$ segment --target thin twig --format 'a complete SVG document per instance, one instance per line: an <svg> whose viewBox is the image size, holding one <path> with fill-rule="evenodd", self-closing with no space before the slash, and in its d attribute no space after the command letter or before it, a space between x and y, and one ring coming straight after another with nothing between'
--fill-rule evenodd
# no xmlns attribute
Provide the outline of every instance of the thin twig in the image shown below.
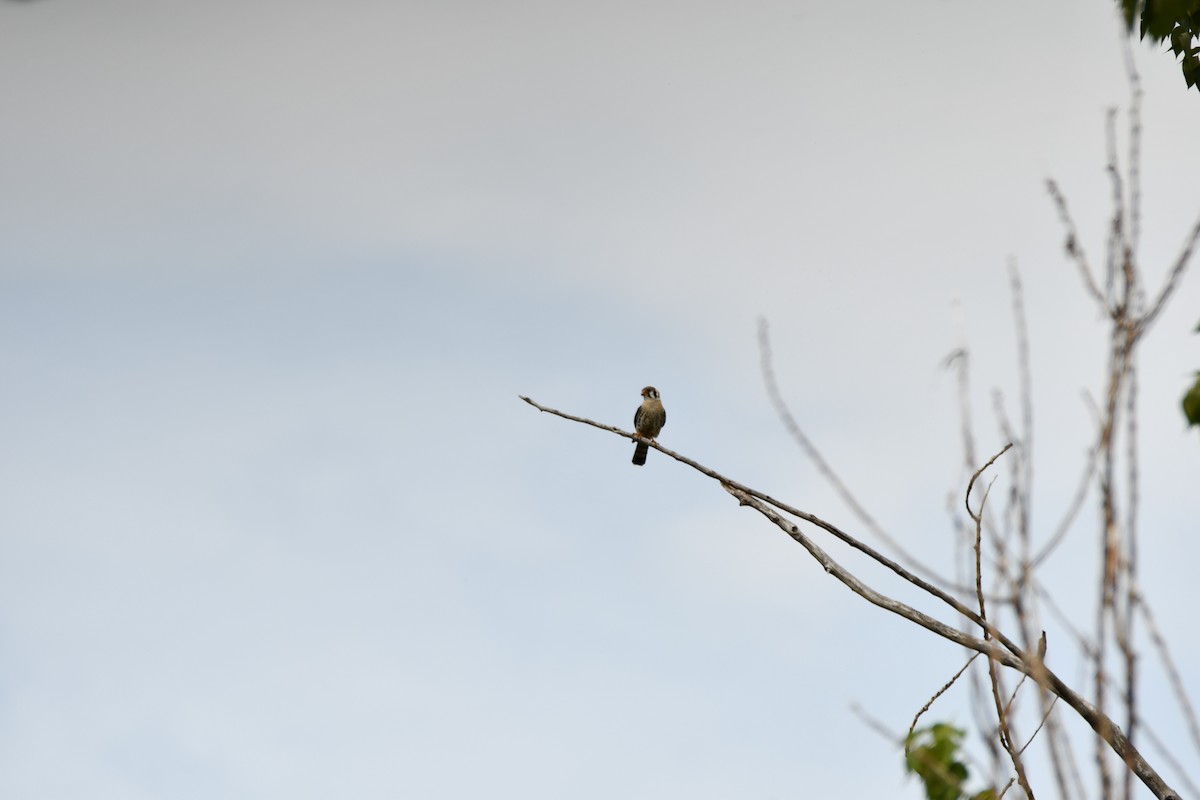
<svg viewBox="0 0 1200 800"><path fill-rule="evenodd" d="M908 743L910 742L919 720L923 714L927 711L938 698L947 691L970 666L978 656L978 652L971 655L963 666L939 689L934 694L922 707L913 718L905 738L905 750L907 756L908 754Z"/></svg>
<svg viewBox="0 0 1200 800"><path fill-rule="evenodd" d="M1022 746L1018 752L1022 754L1035 739L1049 718L1057 702L1058 698L1054 697L1051 701L1048 708L1044 713L1039 724L1027 742Z"/></svg>
<svg viewBox="0 0 1200 800"><path fill-rule="evenodd" d="M1015 738L1002 697L1001 679L994 660L989 659L988 672L999 730L999 741L1009 756L1018 782L1029 800L1034 800L1034 794L1027 777L1022 760L1014 745ZM986 606L982 588L981 550L982 520L989 490L984 491L978 514L971 511L969 501L970 492L981 473L1012 446L1011 442L992 458L971 477L963 502L975 523L975 584L980 618L987 619ZM985 630L985 640L989 638Z"/></svg>
<svg viewBox="0 0 1200 800"><path fill-rule="evenodd" d="M959 406L960 426L960 433L963 441L964 455L964 464L968 469L974 466L977 462L970 412L970 393L969 372L970 358L968 349L965 344L951 353L943 360L942 364L945 369L957 368L957 393Z"/></svg>
<svg viewBox="0 0 1200 800"><path fill-rule="evenodd" d="M1109 109L1106 120L1106 138L1108 153L1107 171L1112 185L1113 216L1110 225L1106 253L1106 291L1114 316L1132 311L1126 300L1131 294L1132 286L1128 278L1137 273L1130 267L1131 255L1125 235L1125 212L1124 189L1116 152L1116 140L1115 127L1116 109ZM1114 303L1114 280L1119 264L1125 280L1125 299L1118 303Z"/></svg>
<svg viewBox="0 0 1200 800"><path fill-rule="evenodd" d="M768 397L785 428L820 474L834 489L851 511L869 531L914 569L945 585L951 585L949 581L908 552L894 537L890 536L857 499L795 420L778 386L773 364L768 321L764 318L759 318L758 335L761 370Z"/></svg>
<svg viewBox="0 0 1200 800"><path fill-rule="evenodd" d="M964 504L969 515L978 523L982 514L982 505L980 515L976 515L971 509L969 503L970 494L975 483L979 476L1001 456L1009 450L1013 445L1008 443L973 474L968 484L967 490L964 496Z"/></svg>
<svg viewBox="0 0 1200 800"><path fill-rule="evenodd" d="M1029 557L1032 516L1034 422L1033 417L1031 360L1027 318L1025 312L1023 287L1017 265L1013 261L1010 265L1010 279L1016 340L1022 428L1018 453L1018 463L1022 469L1018 497L1018 533L1021 546L1022 584L1026 579L1031 566Z"/></svg>
<svg viewBox="0 0 1200 800"><path fill-rule="evenodd" d="M1196 223L1186 238L1180 254L1177 258L1169 276L1150 309L1138 321L1140 332L1145 332L1154 322L1177 287L1184 272L1189 264L1194 251L1200 239L1200 218Z"/></svg>
<svg viewBox="0 0 1200 800"><path fill-rule="evenodd" d="M1097 448L1093 446L1088 449L1087 460L1078 486L1071 502L1056 528L1055 532L1032 559L1031 570L1036 570L1061 543L1077 517L1089 492L1095 472L1097 457Z"/></svg>
<svg viewBox="0 0 1200 800"><path fill-rule="evenodd" d="M854 713L869 727L881 736L894 745L898 744L903 748L904 742L899 740L899 737L880 720L872 715L856 703L850 703L850 710Z"/></svg>
<svg viewBox="0 0 1200 800"><path fill-rule="evenodd" d="M1168 649L1167 643L1160 632L1148 603L1142 602L1138 607L1167 675L1171 687L1183 716L1191 739L1196 749L1200 753L1200 727L1194 706L1186 691L1180 674ZM1200 792L1195 792L1196 796L1200 796Z"/></svg>
<svg viewBox="0 0 1200 800"><path fill-rule="evenodd" d="M1140 177L1141 109L1143 95L1139 74L1134 63L1129 37L1122 34L1121 38L1123 58L1130 89L1129 124L1129 182L1130 194L1128 203L1129 207L1129 243L1132 250L1137 252L1140 239L1141 215L1140 209L1141 183Z"/></svg>
<svg viewBox="0 0 1200 800"><path fill-rule="evenodd" d="M1054 180L1050 179L1047 183L1047 188L1054 202L1067 233L1065 249L1078 268L1087 291L1106 312L1111 312L1107 299L1096 283L1079 240L1078 234L1068 209L1065 198Z"/></svg>

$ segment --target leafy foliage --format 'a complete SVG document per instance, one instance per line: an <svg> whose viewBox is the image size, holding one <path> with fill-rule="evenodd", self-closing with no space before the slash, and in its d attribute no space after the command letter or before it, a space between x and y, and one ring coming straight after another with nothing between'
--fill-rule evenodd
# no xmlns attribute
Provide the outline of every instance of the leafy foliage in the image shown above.
<svg viewBox="0 0 1200 800"><path fill-rule="evenodd" d="M913 731L906 743L906 770L911 774L915 774L924 782L927 800L996 800L995 788L988 788L969 796L963 787L969 776L969 771L959 758L959 752L964 731L946 723L936 723L931 726Z"/></svg>
<svg viewBox="0 0 1200 800"><path fill-rule="evenodd" d="M1200 373L1197 373L1196 381L1182 399L1182 405L1185 416L1188 422L1188 427L1200 425Z"/></svg>
<svg viewBox="0 0 1200 800"><path fill-rule="evenodd" d="M1200 372L1196 372L1196 380L1192 387L1187 391L1182 399L1182 408L1189 427L1196 426L1200 426ZM1195 332L1200 334L1200 325L1198 325Z"/></svg>
<svg viewBox="0 0 1200 800"><path fill-rule="evenodd" d="M1194 86L1200 91L1200 0L1118 0L1128 31L1132 34L1135 20L1139 21L1140 38L1144 39L1148 36L1157 44L1169 39L1171 52L1180 59L1183 76L1189 88Z"/></svg>

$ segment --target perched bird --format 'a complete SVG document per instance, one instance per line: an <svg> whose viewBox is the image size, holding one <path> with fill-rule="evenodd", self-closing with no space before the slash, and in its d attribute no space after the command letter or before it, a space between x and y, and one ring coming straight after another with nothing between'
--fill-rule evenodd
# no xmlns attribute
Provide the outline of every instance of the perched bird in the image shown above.
<svg viewBox="0 0 1200 800"><path fill-rule="evenodd" d="M644 400L635 413L634 420L634 428L639 437L655 439L665 425L666 419L666 414L657 389L651 386L646 386L641 393ZM648 445L644 442L639 441L636 446L632 461L634 465L644 465L648 452Z"/></svg>

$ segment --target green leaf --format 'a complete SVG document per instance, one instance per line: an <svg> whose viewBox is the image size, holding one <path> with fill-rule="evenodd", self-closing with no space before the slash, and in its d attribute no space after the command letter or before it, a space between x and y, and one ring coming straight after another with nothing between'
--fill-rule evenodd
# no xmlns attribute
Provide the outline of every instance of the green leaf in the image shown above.
<svg viewBox="0 0 1200 800"><path fill-rule="evenodd" d="M1189 427L1200 425L1200 373L1198 373L1196 381L1182 399L1182 408Z"/></svg>
<svg viewBox="0 0 1200 800"><path fill-rule="evenodd" d="M968 778L968 769L958 758L958 749L965 731L944 723L937 723L927 728L917 730L909 737L906 749L906 771L917 775L923 782L927 800L960 800L963 796L962 786Z"/></svg>
<svg viewBox="0 0 1200 800"><path fill-rule="evenodd" d="M1192 56L1184 58L1181 67L1186 82L1189 88L1200 83L1200 57Z"/></svg>
<svg viewBox="0 0 1200 800"><path fill-rule="evenodd" d="M1119 0L1122 7L1122 12L1128 33L1132 33L1134 20L1137 14L1137 8L1138 4L1137 0Z"/></svg>
<svg viewBox="0 0 1200 800"><path fill-rule="evenodd" d="M1170 34L1171 49L1174 54L1178 56L1188 51L1190 47L1192 39L1191 31L1182 27L1176 27Z"/></svg>

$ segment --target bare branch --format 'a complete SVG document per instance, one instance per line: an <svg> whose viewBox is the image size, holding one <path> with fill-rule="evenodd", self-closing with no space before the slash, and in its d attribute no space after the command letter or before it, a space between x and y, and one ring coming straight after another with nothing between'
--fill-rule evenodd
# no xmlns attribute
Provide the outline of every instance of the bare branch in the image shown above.
<svg viewBox="0 0 1200 800"><path fill-rule="evenodd" d="M1136 608L1139 603L1137 588L1137 542L1138 480L1136 400L1138 386L1136 369L1131 362L1128 369L1126 403L1126 423L1127 503L1125 529L1125 555L1124 562L1125 602L1123 611L1117 609L1115 630L1125 669L1125 690L1124 694L1126 735L1134 740L1140 727L1140 721L1137 712L1137 657L1133 641ZM1132 790L1131 773L1126 771L1122 797L1129 798Z"/></svg>
<svg viewBox="0 0 1200 800"><path fill-rule="evenodd" d="M1015 739L1002 696L1001 680L994 660L989 659L988 672L999 730L999 741L1009 757L1015 772L1017 780L1029 800L1034 800L1034 794L1027 777L1022 760L1015 747ZM1013 446L1010 442L971 477L963 502L975 523L975 584L980 618L987 619L986 607L982 587L981 552L982 519L989 489L985 490L980 502L979 513L972 512L969 503L970 492L980 474L998 458ZM989 638L985 629L985 640Z"/></svg>
<svg viewBox="0 0 1200 800"><path fill-rule="evenodd" d="M1010 262L1010 278L1014 321L1017 344L1017 356L1022 427L1018 452L1018 465L1022 468L1018 496L1018 533L1021 543L1022 570L1027 573L1029 568L1029 545L1031 529L1031 516L1033 481L1033 415L1031 362L1027 320L1025 311L1023 287L1015 262Z"/></svg>
<svg viewBox="0 0 1200 800"><path fill-rule="evenodd" d="M947 640L988 656L989 660L1014 669L1030 677L1071 706L1134 772L1159 800L1179 800L1179 795L1171 789L1145 760L1114 722L1067 685L1052 671L1040 663L1040 659L1023 651L993 625L945 593L924 581L829 523L757 492L651 440L647 444L662 453L716 480L743 505L753 508L804 547L823 568L854 592L872 604L890 611ZM819 527L891 569L897 574L941 600L981 627L993 641L987 641L971 636L909 606L875 591L843 568L799 530L797 525L781 516L771 506ZM524 396L519 396L522 400L541 411L633 439L633 433L543 406Z"/></svg>
<svg viewBox="0 0 1200 800"><path fill-rule="evenodd" d="M998 458L1009 450L1013 445L1010 443L1004 446L1001 450L994 455L982 466L975 472L969 482L967 490L964 496L964 504L970 517L978 523L982 515L982 507L979 515L976 515L971 509L969 503L970 494L976 481L982 473L995 462Z"/></svg>
<svg viewBox="0 0 1200 800"><path fill-rule="evenodd" d="M806 456L868 530L901 558L915 569L945 585L952 583L905 550L897 540L886 533L844 483L812 442L799 426L783 398L778 386L773 366L768 323L765 318L760 318L758 328L761 369L768 396L777 414L787 430Z"/></svg>
<svg viewBox="0 0 1200 800"><path fill-rule="evenodd" d="M1131 93L1129 111L1129 170L1129 243L1132 251L1137 252L1140 238L1141 216L1140 208L1141 202L1140 169L1141 118L1140 113L1143 95L1140 78L1134 63L1129 37L1121 36L1124 63Z"/></svg>
<svg viewBox="0 0 1200 800"><path fill-rule="evenodd" d="M1043 666L1034 667L1034 657L1019 658L986 641L965 634L900 602L874 591L843 568L800 531L798 526L783 518L756 497L724 481L722 486L743 505L749 506L767 518L804 547L827 572L870 603L900 616L944 638L988 656L990 660L1011 668L1040 681L1045 688L1065 701L1089 724L1130 767L1159 800L1180 800L1179 795L1170 788L1144 759L1115 723L1068 686L1050 670Z"/></svg>
<svg viewBox="0 0 1200 800"><path fill-rule="evenodd" d="M1048 708L1043 715L1039 724L1033 733L1023 746L1018 750L1019 754L1023 754L1028 747L1036 738L1038 734L1046 723L1056 704L1058 698L1054 697Z"/></svg>
<svg viewBox="0 0 1200 800"><path fill-rule="evenodd" d="M927 711L938 698L947 691L970 666L978 656L978 651L972 655L960 669L939 689L933 695L921 708L914 717L905 738L905 752L908 756L908 743L910 742L919 720L923 714Z"/></svg>
<svg viewBox="0 0 1200 800"><path fill-rule="evenodd" d="M1078 234L1067 207L1066 201L1054 180L1047 180L1047 188L1054 201L1067 234L1065 245L1066 252L1076 263L1088 292L1107 313L1111 313L1110 304L1095 282L1084 252L1079 242Z"/></svg>
<svg viewBox="0 0 1200 800"><path fill-rule="evenodd" d="M965 464L968 469L976 464L974 436L973 438L970 411L969 370L970 358L968 348L964 345L947 356L942 363L945 369L956 368L960 423L960 432L963 442Z"/></svg>
<svg viewBox="0 0 1200 800"><path fill-rule="evenodd" d="M1168 679L1184 717L1192 743L1200 753L1200 723L1198 723L1195 709L1185 689L1182 679L1148 605L1144 601L1138 606L1167 675ZM1196 796L1200 796L1200 792L1196 792Z"/></svg>
<svg viewBox="0 0 1200 800"><path fill-rule="evenodd" d="M1021 648L964 604L938 587L915 575L896 562L831 524L813 515L791 506L768 495L724 476L690 459L663 446L655 440L642 440L649 446L669 457L687 465L728 487L736 488L773 506L786 513L809 522L825 530L846 544L886 567L897 575L947 604L957 612L989 632L991 636L1015 654L1021 654ZM518 397L543 412L611 432L633 440L634 433L542 406L524 395Z"/></svg>
<svg viewBox="0 0 1200 800"><path fill-rule="evenodd" d="M1096 470L1097 454L1097 448L1093 445L1088 451L1087 460L1078 486L1071 502L1059 523L1055 532L1032 559L1031 564L1031 570L1035 569L1043 563L1063 540L1082 507L1090 488Z"/></svg>
<svg viewBox="0 0 1200 800"><path fill-rule="evenodd" d="M1163 758L1176 772L1180 780L1187 788L1193 797L1200 797L1200 787L1188 777L1187 770L1171 753L1164 743L1149 727L1143 729L1148 739Z"/></svg>
<svg viewBox="0 0 1200 800"><path fill-rule="evenodd" d="M639 440L635 433L613 426L607 425L585 418L573 415L551 408L542 406L527 396L518 395L519 398L540 411L611 432L632 440ZM658 449L653 440L645 440L647 444L654 446Z"/></svg>
<svg viewBox="0 0 1200 800"><path fill-rule="evenodd" d="M952 642L984 654L1006 666L1023 671L1026 664L1018 657L1001 649L998 645L966 634L912 607L877 592L865 584L835 561L801 531L797 525L782 516L757 497L728 482L723 482L723 488L739 500L740 505L752 507L786 533L808 551L824 570L842 583L853 592L874 605L898 615Z"/></svg>
<svg viewBox="0 0 1200 800"><path fill-rule="evenodd" d="M1200 218L1196 223L1186 238L1180 254L1177 259L1168 277L1149 311L1142 316L1138 322L1139 333L1144 333L1154 322L1177 287L1184 272L1189 264L1200 237Z"/></svg>
<svg viewBox="0 0 1200 800"><path fill-rule="evenodd" d="M1132 264L1133 256L1126 237L1124 220L1125 212L1124 189L1116 153L1115 109L1109 109L1106 121L1106 137L1108 152L1107 170L1112 186L1113 215L1110 225L1106 254L1106 294L1112 306L1114 299L1114 280L1119 265L1125 280L1125 289L1122 300L1114 304L1118 313L1134 313L1128 299L1134 295L1134 282L1137 273Z"/></svg>
<svg viewBox="0 0 1200 800"><path fill-rule="evenodd" d="M900 741L896 734L888 728L886 724L872 715L856 703L850 703L850 710L855 714L869 727L892 744L898 744L903 746L904 742Z"/></svg>

